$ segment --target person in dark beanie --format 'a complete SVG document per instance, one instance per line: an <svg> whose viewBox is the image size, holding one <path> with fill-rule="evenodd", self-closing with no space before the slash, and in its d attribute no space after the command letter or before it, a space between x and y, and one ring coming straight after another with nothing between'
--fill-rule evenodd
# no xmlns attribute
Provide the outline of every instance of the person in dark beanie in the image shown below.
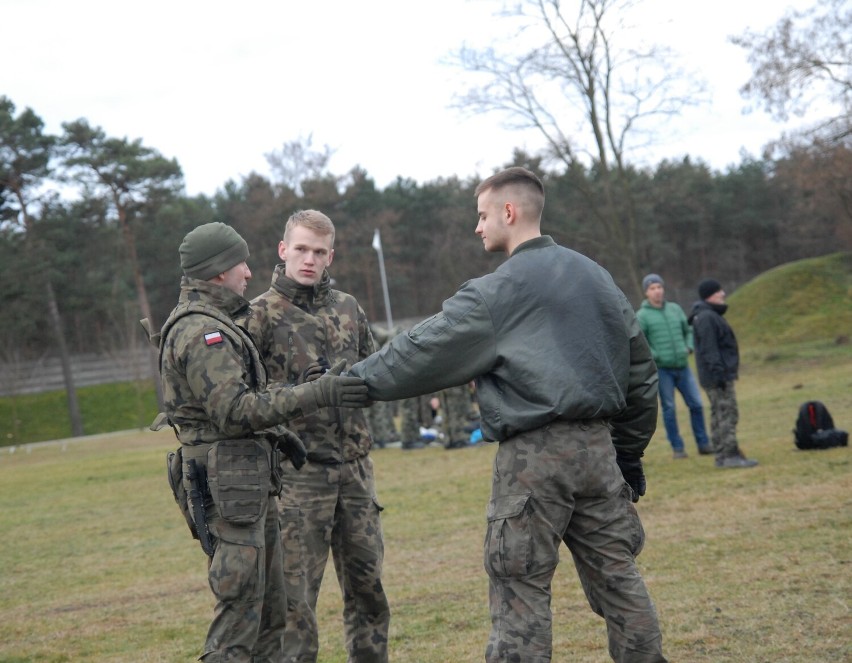
<svg viewBox="0 0 852 663"><path fill-rule="evenodd" d="M723 317L727 309L725 291L716 279L704 279L698 285L699 300L694 304L688 320L693 329L697 370L700 384L706 392L711 405L710 429L712 443L716 454L715 463L717 468L748 468L759 464L755 460L746 458L739 447L736 435L738 412L734 383L738 377L739 355L737 342L732 328Z"/></svg>
<svg viewBox="0 0 852 663"><path fill-rule="evenodd" d="M282 488L278 475L272 471L281 452L295 465L303 464L306 454L302 440L282 426L292 418L304 416L326 406L363 407L367 402L367 388L359 378L339 376L341 364L314 381L293 387L279 383L267 384L266 369L250 336L234 322L234 317L247 310L249 302L242 297L252 273L246 263L250 250L236 230L222 223L208 223L188 232L179 248L183 276L178 303L159 333L150 337L159 348L165 415L182 444L170 465L176 499L181 500L180 485L185 490L183 507L189 512L188 522L208 556L208 582L217 601L201 659L206 663L284 660L282 641L287 603L278 515L274 495Z"/></svg>
<svg viewBox="0 0 852 663"><path fill-rule="evenodd" d="M705 427L703 405L698 385L688 365L689 354L693 353L693 331L682 308L676 303L665 300L665 289L663 280L657 273L645 275L642 285L645 298L636 314L640 325L650 347L659 374L659 394L666 434L672 449L674 459L684 459L688 457L684 447L684 441L679 431L675 406L675 390L679 391L689 411L691 426L699 454L708 455L713 453Z"/></svg>

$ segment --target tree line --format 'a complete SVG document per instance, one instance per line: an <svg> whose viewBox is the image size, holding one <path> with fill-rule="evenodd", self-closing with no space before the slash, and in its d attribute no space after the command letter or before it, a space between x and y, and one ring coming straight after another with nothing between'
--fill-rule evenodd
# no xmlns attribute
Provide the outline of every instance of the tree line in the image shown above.
<svg viewBox="0 0 852 663"><path fill-rule="evenodd" d="M65 342L71 352L98 352L139 344L139 319L146 316L159 326L175 303L181 274L177 248L182 238L192 227L214 220L232 224L249 242L253 274L248 297L268 288L285 220L295 210L315 207L329 214L337 228L335 261L330 271L338 287L356 296L372 320L382 323L386 320L376 251L371 246L375 229L380 232L394 319L429 316L466 280L494 269L505 257L485 253L474 231L477 219L473 191L478 182L452 176L422 183L402 178L379 190L367 172L357 169L340 176L316 168L295 185L253 173L239 182L229 181L212 196L184 196L180 166L137 141L111 138L82 120L66 124L63 137L44 137L38 117L29 109L16 116L8 99L1 106L4 153L0 240L0 336L3 358L39 356ZM662 162L652 169L628 168L636 227L631 258L641 273L655 271L664 276L670 296L687 304L694 296L694 284L708 275L722 280L730 290L777 264L852 248L852 150L841 144L819 150L796 148L778 160L748 160L717 173L697 158ZM495 166L521 165L536 171L546 184L547 202L541 229L560 243L580 251L606 267L636 306L642 294L607 226L598 221L593 208L595 195L605 188L605 174L596 168L547 169L540 158L517 151L507 163ZM17 139L14 158L5 154Z"/></svg>
<svg viewBox="0 0 852 663"><path fill-rule="evenodd" d="M767 34L748 32L730 40L747 50L754 76L740 91L778 119L806 112L813 98L829 103L830 111L803 131L779 137L757 158L747 158L721 172L711 170L698 155L643 168L632 164L630 147L648 119L672 117L701 95L691 76L678 76L670 66L672 54L654 44L639 50L621 41L632 0L584 0L576 4L550 0L522 0L500 14L520 40L502 39L481 51L463 47L456 55L457 64L480 81L457 99L459 108L476 113L500 113L515 126L538 129L548 146L540 155L516 150L505 164L529 167L543 179L548 195L542 230L604 265L636 306L641 301L641 275L651 271L664 275L668 297L687 305L700 278L714 276L730 290L777 264L852 248L852 88L848 38L852 12L843 0L818 0L808 11L787 13ZM0 96L0 366L53 353L61 358L74 435L83 434L68 357L75 352L120 352L144 342L138 320L146 317L158 328L176 301L180 276L177 248L186 231L214 219L231 224L245 237L253 253L249 261L255 277L246 295L253 296L267 288L286 218L297 209L316 208L328 214L337 226L336 257L331 272L337 286L357 296L372 321L387 320L372 233L380 232L394 318L421 318L434 312L462 282L497 267L504 256L486 254L473 231L477 221L473 192L478 182L449 175L423 184L401 177L381 190L362 168L338 175L328 169L330 152L312 149L310 141L296 140L267 155L272 176L252 174L237 182L230 179L213 196L186 196L180 165L139 140L111 137L83 118L62 124L61 135L46 134L42 120L30 107L18 112L11 99ZM152 376L157 360L151 351Z"/></svg>

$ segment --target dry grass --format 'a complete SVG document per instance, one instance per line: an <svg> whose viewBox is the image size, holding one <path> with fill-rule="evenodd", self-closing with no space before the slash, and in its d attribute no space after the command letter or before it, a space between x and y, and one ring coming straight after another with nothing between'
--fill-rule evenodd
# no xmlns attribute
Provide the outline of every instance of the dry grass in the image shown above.
<svg viewBox="0 0 852 663"><path fill-rule="evenodd" d="M852 349L844 347L811 354L808 361L746 366L738 386L741 413L740 440L748 455L759 459L760 466L750 470L715 470L712 459L694 454L686 461L673 461L661 429L646 453L649 493L638 505L649 539L638 561L658 607L668 657L679 663L827 662L852 661L849 598L852 594L852 486L849 448L807 453L795 451L790 431L799 402L815 397L826 401L839 427L852 430ZM105 661L190 661L198 656L212 609L202 553L188 533L165 485L164 453L176 443L170 433L109 436L0 453L0 649L0 662ZM384 449L374 452L386 543L385 585L392 605L391 660L420 663L442 663L481 660L489 625L486 576L482 568L481 547L494 446L453 451ZM566 552L554 583L554 661L607 662L604 623L589 610ZM330 567L320 596L321 662L344 662L338 588Z"/></svg>

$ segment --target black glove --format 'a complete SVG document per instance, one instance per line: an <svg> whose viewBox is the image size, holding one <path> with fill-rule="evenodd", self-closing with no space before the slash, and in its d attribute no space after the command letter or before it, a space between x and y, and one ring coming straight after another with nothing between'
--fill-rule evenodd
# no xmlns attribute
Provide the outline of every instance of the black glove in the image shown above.
<svg viewBox="0 0 852 663"><path fill-rule="evenodd" d="M365 381L358 377L340 375L345 365L345 360L340 360L319 378L303 386L313 388L313 394L319 407L365 407L368 403L368 391Z"/></svg>
<svg viewBox="0 0 852 663"><path fill-rule="evenodd" d="M644 496L646 491L646 481L642 465L640 458L633 456L628 456L617 452L616 461L625 481L630 487L633 493L632 502L638 502L640 496Z"/></svg>
<svg viewBox="0 0 852 663"><path fill-rule="evenodd" d="M298 384L302 384L313 381L320 378L322 375L330 369L330 365L324 357L320 357L317 361L310 364L308 366L303 372L298 383Z"/></svg>
<svg viewBox="0 0 852 663"><path fill-rule="evenodd" d="M277 436L275 443L279 449L290 461L296 470L298 470L305 464L307 455L306 449L301 439L291 431L281 426L276 429Z"/></svg>

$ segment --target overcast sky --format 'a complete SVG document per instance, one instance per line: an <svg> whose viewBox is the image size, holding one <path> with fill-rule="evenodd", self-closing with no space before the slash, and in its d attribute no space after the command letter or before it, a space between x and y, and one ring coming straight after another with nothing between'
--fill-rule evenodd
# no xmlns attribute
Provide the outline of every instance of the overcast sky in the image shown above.
<svg viewBox="0 0 852 663"><path fill-rule="evenodd" d="M539 136L505 129L499 116L464 117L449 106L463 83L460 72L441 61L464 44L481 45L509 30L504 20L491 16L498 2L453 0L246 0L240 3L215 0L149 0L134 3L111 0L0 0L4 22L0 90L21 110L29 106L45 121L47 132L61 133L61 123L83 117L112 137L136 138L182 165L188 194L212 194L229 179L238 180L253 171L269 175L265 155L290 141L312 137L314 147L334 149L330 171L340 175L359 164L383 189L399 175L423 182L440 177L486 175L509 160L515 147L536 153L543 145ZM757 156L766 141L778 137L784 128L759 110L743 115L746 104L737 91L751 75L744 50L729 43L727 38L748 28L764 31L789 9L810 7L815 0L724 0L696 3L679 0L645 0L640 20L649 37L682 52L682 64L707 80L713 103L685 111L680 121L667 125L666 138L647 159L652 163L689 154L719 169L740 162L742 152Z"/></svg>

